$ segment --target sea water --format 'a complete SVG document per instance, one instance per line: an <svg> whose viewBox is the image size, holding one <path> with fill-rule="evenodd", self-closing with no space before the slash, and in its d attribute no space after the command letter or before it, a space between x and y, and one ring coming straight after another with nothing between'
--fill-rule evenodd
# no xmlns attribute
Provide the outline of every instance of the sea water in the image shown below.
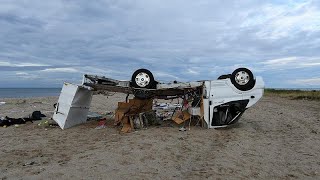
<svg viewBox="0 0 320 180"><path fill-rule="evenodd" d="M59 96L60 92L61 92L61 88L0 88L0 98L21 98L36 97L40 97L55 96Z"/></svg>

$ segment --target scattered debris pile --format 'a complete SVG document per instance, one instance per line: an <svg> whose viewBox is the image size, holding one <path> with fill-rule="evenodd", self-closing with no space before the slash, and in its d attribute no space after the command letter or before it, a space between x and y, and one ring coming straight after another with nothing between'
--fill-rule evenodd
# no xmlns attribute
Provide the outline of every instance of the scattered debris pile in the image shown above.
<svg viewBox="0 0 320 180"><path fill-rule="evenodd" d="M198 119L197 124L199 124L201 118L200 114L200 107L191 107L194 99L190 97L189 101L185 99L182 104L178 103L164 103L160 103L155 100L151 99L142 100L135 98L130 100L127 102L118 102L118 107L115 112L115 120L114 125L122 125L121 132L128 133L126 132L131 132L135 129L139 129L146 128L151 125L159 125L166 121L173 121L179 125L183 123L183 126L185 126L185 122L189 119L189 130L190 128L190 124L193 119ZM196 109L197 111L193 110Z"/></svg>
<svg viewBox="0 0 320 180"><path fill-rule="evenodd" d="M156 112L157 118L159 118L161 120L168 120L172 119L173 115L174 114L176 110L178 110L182 108L181 104L162 103L159 103L155 102L153 106L153 110L157 111Z"/></svg>
<svg viewBox="0 0 320 180"><path fill-rule="evenodd" d="M133 99L129 99L129 102L118 102L118 107L115 112L115 120L114 124L116 125L123 124L123 128L122 128L121 132L131 132L135 127L135 123L137 127L138 125L142 128L148 125L148 123L145 117L145 113L151 112L152 110L153 100L151 99L142 100L135 98Z"/></svg>
<svg viewBox="0 0 320 180"><path fill-rule="evenodd" d="M11 118L7 116L3 118L0 119L0 126L5 127L13 125L24 124L27 122L31 122L41 120L43 116L44 117L47 117L39 111L34 111L34 112L29 115L29 116L21 118Z"/></svg>
<svg viewBox="0 0 320 180"><path fill-rule="evenodd" d="M88 112L87 119L87 121L95 120L99 120L104 118L103 117L101 114L94 112Z"/></svg>

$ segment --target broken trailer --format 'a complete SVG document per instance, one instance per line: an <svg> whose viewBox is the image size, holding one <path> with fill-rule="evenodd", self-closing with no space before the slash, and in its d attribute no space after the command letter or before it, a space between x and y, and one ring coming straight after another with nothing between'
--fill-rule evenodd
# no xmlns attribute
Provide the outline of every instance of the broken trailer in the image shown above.
<svg viewBox="0 0 320 180"><path fill-rule="evenodd" d="M140 69L134 72L130 81L122 81L95 75L84 75L82 85L77 85L64 83L53 117L62 129L68 128L86 121L93 93L93 91L99 91L118 92L128 94L132 94L138 99L170 99L179 98L192 100L191 104L188 110L191 115L198 115L202 121L204 127L210 128L223 127L236 123L245 111L259 100L263 96L264 88L264 82L262 77L254 77L251 71L246 68L238 68L232 74L222 75L216 80L206 80L190 82L178 82L162 83L155 80L153 75L148 69ZM126 116L124 111L123 116Z"/></svg>

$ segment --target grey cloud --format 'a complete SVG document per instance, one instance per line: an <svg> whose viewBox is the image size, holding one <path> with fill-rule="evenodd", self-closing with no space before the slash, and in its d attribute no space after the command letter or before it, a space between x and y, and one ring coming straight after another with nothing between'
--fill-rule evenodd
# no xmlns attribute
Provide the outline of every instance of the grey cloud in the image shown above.
<svg viewBox="0 0 320 180"><path fill-rule="evenodd" d="M295 11L286 9L289 2L284 3L265 1L211 1L207 0L195 1L184 1L180 0L170 1L129 1L101 0L89 2L84 0L74 1L64 1L60 0L50 1L35 0L30 3L26 1L12 0L4 0L0 9L0 43L0 60L7 60L11 62L24 62L49 64L54 68L61 68L65 67L76 68L80 72L73 75L60 73L45 75L52 77L56 76L74 79L83 72L98 73L126 80L136 68L148 68L161 75L166 81L175 77L185 80L210 79L217 77L222 73L230 73L232 69L241 66L247 66L257 70L266 69L262 63L269 59L283 58L294 56L319 57L320 31L307 31L300 28L290 29L292 35L282 37L277 39L259 36L260 32L273 33L272 20L282 19L300 14L313 7L313 13L319 11L316 1L311 1L302 8ZM257 24L257 17L263 16L264 10L270 6L276 8L282 8L280 14ZM36 73L46 67L30 67L26 68L10 67L0 67L0 71L32 71ZM271 74L264 70L257 73L271 79L279 77L276 73ZM272 80L267 83L271 86L278 83ZM287 75L293 76L288 70Z"/></svg>

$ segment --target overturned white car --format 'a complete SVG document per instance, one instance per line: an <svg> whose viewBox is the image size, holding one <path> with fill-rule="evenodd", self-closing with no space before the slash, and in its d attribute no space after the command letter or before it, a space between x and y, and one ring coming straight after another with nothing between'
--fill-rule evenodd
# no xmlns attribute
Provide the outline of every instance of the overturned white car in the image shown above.
<svg viewBox="0 0 320 180"><path fill-rule="evenodd" d="M62 90L61 94L54 113L53 118L59 124L62 129L70 127L74 125L82 123L86 121L88 111L91 103L92 91L100 91L119 92L128 94L132 94L139 99L148 99L152 98L159 99L168 99L192 97L193 101L189 112L201 112L197 114L204 120L207 128L213 128L230 125L236 123L244 112L248 108L255 104L263 95L264 89L264 83L261 77L254 77L251 71L245 68L238 68L232 74L222 75L216 80L207 80L191 82L179 82L163 83L156 81L152 73L146 69L140 69L134 72L130 81L120 81L100 76L92 75L84 75L83 81L81 85L76 85L65 83Z"/></svg>

